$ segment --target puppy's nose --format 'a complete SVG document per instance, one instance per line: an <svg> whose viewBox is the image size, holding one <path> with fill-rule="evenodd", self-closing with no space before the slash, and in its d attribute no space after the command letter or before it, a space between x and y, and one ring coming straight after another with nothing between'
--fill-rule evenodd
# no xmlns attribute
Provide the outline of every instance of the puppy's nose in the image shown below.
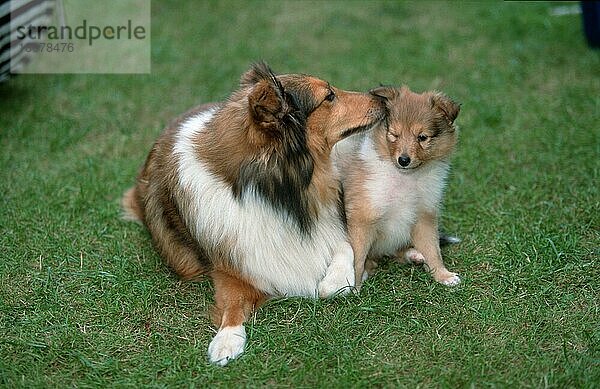
<svg viewBox="0 0 600 389"><path fill-rule="evenodd" d="M411 161L410 157L404 154L398 158L398 162L400 166L405 167L409 165Z"/></svg>

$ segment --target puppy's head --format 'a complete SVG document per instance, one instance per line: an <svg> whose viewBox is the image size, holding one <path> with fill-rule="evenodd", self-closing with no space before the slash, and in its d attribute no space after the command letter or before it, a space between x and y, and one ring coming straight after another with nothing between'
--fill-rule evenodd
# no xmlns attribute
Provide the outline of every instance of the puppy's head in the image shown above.
<svg viewBox="0 0 600 389"><path fill-rule="evenodd" d="M387 100L388 114L386 125L379 126L376 130L376 145L380 154L388 156L398 168L407 171L415 169L432 160L443 160L450 156L457 141L457 132L454 122L460 110L460 106L440 92L425 92L421 94L414 93L407 88L380 87L371 91L372 94L383 97Z"/></svg>
<svg viewBox="0 0 600 389"><path fill-rule="evenodd" d="M328 82L308 75L296 74L275 75L265 63L258 63L242 76L241 83L242 88L249 88L248 106L254 130L268 137L280 140L304 140L312 148L328 150L338 141L354 133L364 131L383 119L385 112L384 98L371 94L345 91L332 86Z"/></svg>

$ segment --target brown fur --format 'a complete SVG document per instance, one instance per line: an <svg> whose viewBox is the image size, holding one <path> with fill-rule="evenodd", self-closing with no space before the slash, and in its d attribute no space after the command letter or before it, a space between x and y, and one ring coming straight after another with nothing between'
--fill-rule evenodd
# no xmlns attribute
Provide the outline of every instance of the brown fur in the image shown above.
<svg viewBox="0 0 600 389"><path fill-rule="evenodd" d="M211 313L211 317L214 324L219 328L221 328L239 325L247 320L253 311L259 307L265 300L267 296L239 277L233 269L233 271L221 266L219 266L210 273L215 289L215 305Z"/></svg>
<svg viewBox="0 0 600 389"><path fill-rule="evenodd" d="M188 209L192 196L178 185L177 158L173 152L177 131L186 118L211 108L217 109L204 131L198 133L193 143L197 157L217 176L229 185L235 194L248 182L260 179L260 174L252 174L256 166L275 166L274 174L283 174L291 184L286 197L265 185L264 195L270 203L277 204L297 216L300 230L310 233L310 219L318 217L318 204L332 204L338 200L338 182L333 173L330 158L331 147L339 140L348 135L347 130L361 131L382 119L384 111L382 99L371 95L348 92L332 87L326 82L310 76L293 74L276 76L259 64L242 76L240 87L225 103L200 106L174 121L156 141L138 177L136 186L125 193L122 201L127 214L143 221L151 233L154 243L167 264L184 279L193 279L203 274L209 273L215 285L214 322L221 327L241 325L252 311L268 296L254 286L251 279L244 279L237 271L239 258L233 258L231 253L237 237L228 235L216 246L192 234L180 210ZM302 148L295 151L294 147L306 147L310 154L303 159ZM290 132L289 128L296 125L303 131ZM297 135L306 139L295 139Z"/></svg>
<svg viewBox="0 0 600 389"><path fill-rule="evenodd" d="M143 218L143 210L139 206L139 200L135 197L137 197L137 192L135 187L132 187L125 192L123 196L121 201L121 205L123 210L123 217L125 220L142 222Z"/></svg>
<svg viewBox="0 0 600 389"><path fill-rule="evenodd" d="M427 92L420 94L414 93L406 87L399 89L381 87L372 92L387 97L393 106L388 113L388 127L383 126L377 127L381 131L387 131L386 136L378 136L374 138L380 155L389 157L395 163L402 154L411 157L411 166L433 160L444 159L451 155L457 140L455 129L453 123L459 112L460 107L445 96L438 92ZM418 135L424 135L428 138L423 142L418 141Z"/></svg>
<svg viewBox="0 0 600 389"><path fill-rule="evenodd" d="M457 139L454 121L461 109L458 105L439 92L412 93L407 87L400 88L380 87L371 92L387 99L388 113L386 124L381 124L362 137L371 137L377 154L382 160L386 160L400 170L416 174L431 161L446 161L454 149ZM377 204L371 204L368 200L369 171L364 166L358 155L361 137L353 145L353 149L337 162L341 168L345 191L349 238L355 254L355 280L358 288L361 284L365 267L373 269L372 261L377 260L371 249L374 243L389 238L383 235L376 225L388 217ZM439 203L432 208L418 208L415 213L415 219L410 230L411 244L424 258L424 262L436 280L443 283L448 282L455 274L448 271L443 263L439 246L438 225ZM397 255L404 256L409 246L397 247ZM401 165L400 157L411 161L405 166ZM402 223L411 221L398 221Z"/></svg>

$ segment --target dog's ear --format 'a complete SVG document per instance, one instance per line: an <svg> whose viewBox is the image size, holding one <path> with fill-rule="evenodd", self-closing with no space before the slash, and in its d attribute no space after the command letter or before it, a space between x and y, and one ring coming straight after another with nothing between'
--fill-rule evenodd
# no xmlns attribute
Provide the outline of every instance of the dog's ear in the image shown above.
<svg viewBox="0 0 600 389"><path fill-rule="evenodd" d="M387 99L387 100L391 100L399 96L399 92L397 88L392 87L392 86L381 85L378 87L370 90L369 93L375 96L381 97Z"/></svg>
<svg viewBox="0 0 600 389"><path fill-rule="evenodd" d="M274 73L264 64L255 65L254 72L248 75L250 80L254 83L253 88L248 97L248 101L250 113L255 123L263 129L270 130L276 130L279 126L284 118L290 111L290 106L286 99L286 94L283 86Z"/></svg>
<svg viewBox="0 0 600 389"><path fill-rule="evenodd" d="M270 77L274 73L266 62L261 61L256 63L255 63L241 76L240 83L240 87L247 87L252 86L257 83L263 80L269 79Z"/></svg>
<svg viewBox="0 0 600 389"><path fill-rule="evenodd" d="M431 107L439 110L449 122L451 125L458 115L460 111L460 105L455 102L451 99L445 95L439 92L435 92L430 97L430 101Z"/></svg>

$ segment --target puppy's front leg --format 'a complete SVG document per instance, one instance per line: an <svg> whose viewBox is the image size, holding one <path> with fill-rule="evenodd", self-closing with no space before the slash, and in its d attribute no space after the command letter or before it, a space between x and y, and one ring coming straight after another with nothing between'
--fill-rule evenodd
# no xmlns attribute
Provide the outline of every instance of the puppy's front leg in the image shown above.
<svg viewBox="0 0 600 389"><path fill-rule="evenodd" d="M432 212L421 212L418 216L417 221L411 233L411 236L415 250L422 254L424 263L436 281L448 286L453 286L460 283L460 278L457 273L451 272L446 268L442 260L441 251L439 245L437 215Z"/></svg>
<svg viewBox="0 0 600 389"><path fill-rule="evenodd" d="M327 269L325 277L319 282L318 289L319 297L324 298L331 297L337 293L342 294L348 293L355 286L354 277L354 253L349 243L344 241L339 244L334 254L331 262Z"/></svg>
<svg viewBox="0 0 600 389"><path fill-rule="evenodd" d="M366 228L361 227L368 223L361 223L360 225L348 223L348 233L352 248L354 252L354 263L355 285L356 289L359 291L363 281L365 281L370 274L366 269L366 262L373 239L371 232ZM375 266L372 262L370 268L371 272Z"/></svg>

